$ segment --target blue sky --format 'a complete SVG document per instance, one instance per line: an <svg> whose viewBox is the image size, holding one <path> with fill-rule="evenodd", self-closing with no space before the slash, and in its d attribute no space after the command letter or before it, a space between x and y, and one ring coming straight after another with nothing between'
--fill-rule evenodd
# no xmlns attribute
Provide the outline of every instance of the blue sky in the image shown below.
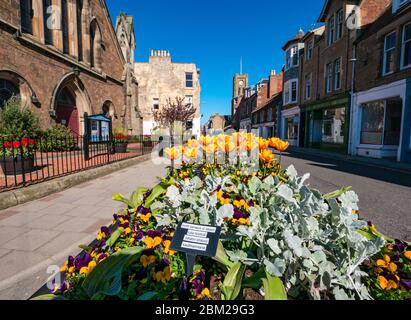
<svg viewBox="0 0 411 320"><path fill-rule="evenodd" d="M295 35L300 27L305 31L311 28L316 22L325 0L295 0L291 1L271 0L248 1L244 0L157 0L153 1L139 0L130 1L120 0L106 0L113 21L120 12L124 12L134 17L137 48L136 49L136 61L147 61L150 49L170 50L174 62L194 62L201 70L201 111L204 116L203 123L214 113L229 114L232 94L232 78L235 73L240 71L240 58L243 57L243 71L249 74L251 84L268 75L271 69L276 69L279 73L284 63L284 55L281 49L284 43Z"/></svg>

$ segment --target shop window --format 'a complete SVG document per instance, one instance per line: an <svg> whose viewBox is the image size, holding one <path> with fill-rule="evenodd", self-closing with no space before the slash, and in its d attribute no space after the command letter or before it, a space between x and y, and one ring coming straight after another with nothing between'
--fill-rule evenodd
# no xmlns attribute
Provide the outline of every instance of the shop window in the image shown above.
<svg viewBox="0 0 411 320"><path fill-rule="evenodd" d="M402 100L398 98L394 99L383 100L367 103L362 106L361 133L361 144L384 145L389 145L398 146L400 142L400 138L402 114Z"/></svg>
<svg viewBox="0 0 411 320"><path fill-rule="evenodd" d="M335 109L325 110L323 114L322 137L322 142L330 144L344 144L345 136L345 108L337 108Z"/></svg>
<svg viewBox="0 0 411 320"><path fill-rule="evenodd" d="M286 119L287 123L286 136L285 138L289 140L296 140L298 139L299 121L299 117L297 116L295 117L291 117Z"/></svg>

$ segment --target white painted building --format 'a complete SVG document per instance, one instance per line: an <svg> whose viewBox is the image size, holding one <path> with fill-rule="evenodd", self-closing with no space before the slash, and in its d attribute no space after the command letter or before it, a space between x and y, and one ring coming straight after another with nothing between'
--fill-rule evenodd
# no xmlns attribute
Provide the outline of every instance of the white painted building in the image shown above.
<svg viewBox="0 0 411 320"><path fill-rule="evenodd" d="M406 79L377 87L355 94L354 99L351 117L351 137L349 149L351 155L355 155L374 158L391 158L400 161L402 152L401 150L405 116L404 117L407 86Z"/></svg>

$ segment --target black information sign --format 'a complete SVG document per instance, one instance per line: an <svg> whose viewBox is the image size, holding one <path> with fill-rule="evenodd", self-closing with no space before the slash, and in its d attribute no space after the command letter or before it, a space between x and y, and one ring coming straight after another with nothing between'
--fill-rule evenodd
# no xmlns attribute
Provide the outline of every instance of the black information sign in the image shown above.
<svg viewBox="0 0 411 320"><path fill-rule="evenodd" d="M173 240L169 249L181 252L185 252L187 257L187 276L192 275L196 256L202 256L215 257L216 255L221 232L221 227L216 227L212 226L193 224L184 222L179 224L175 232Z"/></svg>

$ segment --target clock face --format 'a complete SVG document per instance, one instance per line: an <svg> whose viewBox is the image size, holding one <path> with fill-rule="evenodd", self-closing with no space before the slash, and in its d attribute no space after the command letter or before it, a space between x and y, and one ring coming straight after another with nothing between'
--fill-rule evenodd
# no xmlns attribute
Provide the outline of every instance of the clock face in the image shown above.
<svg viewBox="0 0 411 320"><path fill-rule="evenodd" d="M244 86L244 81L242 80L240 80L239 83L240 86Z"/></svg>

